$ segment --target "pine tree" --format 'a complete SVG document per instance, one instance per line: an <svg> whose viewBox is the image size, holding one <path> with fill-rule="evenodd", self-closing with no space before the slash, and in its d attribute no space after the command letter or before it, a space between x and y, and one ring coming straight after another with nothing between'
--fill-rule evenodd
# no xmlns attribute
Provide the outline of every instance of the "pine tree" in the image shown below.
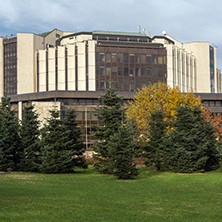
<svg viewBox="0 0 222 222"><path fill-rule="evenodd" d="M39 140L40 133L39 128L40 122L38 119L38 115L34 109L34 106L30 103L29 103L24 107L23 118L21 124L20 134L21 138L21 142L24 152L23 157L24 157L21 161L21 168L25 171L37 172L39 168L40 160L39 161L40 149L40 138Z"/></svg>
<svg viewBox="0 0 222 222"><path fill-rule="evenodd" d="M18 170L22 151L21 148L21 143L19 135L19 127L18 120L15 114L15 112L12 108L10 102L10 98L8 98L6 94L1 98L0 113L0 170L6 171L9 167L13 169L14 170Z"/></svg>
<svg viewBox="0 0 222 222"><path fill-rule="evenodd" d="M144 155L148 160L144 163L148 166L154 166L157 170L161 170L162 162L162 151L161 147L163 144L164 138L166 134L167 130L167 123L164 119L164 114L162 110L158 109L155 110L155 111L151 113L149 124L149 131L148 140L145 144L144 147L144 151L145 151Z"/></svg>
<svg viewBox="0 0 222 222"><path fill-rule="evenodd" d="M73 155L72 160L73 167L76 167L87 168L87 166L85 162L85 159L83 155L85 150L84 151L84 147L83 140L80 140L80 137L81 133L80 128L77 127L76 114L74 109L70 108L66 111L65 116L65 117L62 123L64 127L65 133L67 136L68 141L70 144L69 148L68 146L67 149L68 150L73 151Z"/></svg>
<svg viewBox="0 0 222 222"><path fill-rule="evenodd" d="M192 108L188 106L179 106L176 111L176 119L174 123L174 130L170 132L165 141L164 148L164 161L166 169L170 169L177 172L189 173L197 171L206 171L213 170L219 168L220 158L219 153L217 149L217 144L215 132L215 128L211 124L210 122L206 122L202 114L201 108L199 106L195 106Z"/></svg>
<svg viewBox="0 0 222 222"><path fill-rule="evenodd" d="M94 134L98 139L100 141L95 142L94 147L94 151L98 154L94 155L94 158L96 162L94 166L100 173L103 173L112 174L112 163L110 160L110 153L109 146L107 145L110 140L110 136L112 136L116 131L117 133L118 129L121 125L122 121L124 117L124 111L121 107L121 106L123 99L122 97L118 97L114 89L108 89L105 93L100 99L102 103L102 106L96 109L99 123L96 127L95 125L95 130Z"/></svg>
<svg viewBox="0 0 222 222"><path fill-rule="evenodd" d="M138 175L138 169L137 169L135 164L134 163L134 157L136 145L133 139L133 135L132 130L127 126L123 125L119 127L118 131L111 136L107 146L110 152L113 170L113 175L117 176L119 180L120 179L130 179Z"/></svg>

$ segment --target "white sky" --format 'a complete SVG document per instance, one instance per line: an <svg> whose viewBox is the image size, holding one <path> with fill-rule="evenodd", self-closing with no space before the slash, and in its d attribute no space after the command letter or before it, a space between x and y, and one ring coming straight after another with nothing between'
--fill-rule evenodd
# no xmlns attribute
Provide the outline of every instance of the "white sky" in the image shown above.
<svg viewBox="0 0 222 222"><path fill-rule="evenodd" d="M15 34L18 32L25 32L40 33L50 31L57 28L63 31L92 31L96 30L115 31L138 32L138 26L147 29L147 34L152 36L157 35L162 35L162 31L166 31L167 34L184 43L195 41L206 41L213 45L217 45L217 67L222 69L222 11L222 0L128 0L37 0L0 0L0 36Z"/></svg>

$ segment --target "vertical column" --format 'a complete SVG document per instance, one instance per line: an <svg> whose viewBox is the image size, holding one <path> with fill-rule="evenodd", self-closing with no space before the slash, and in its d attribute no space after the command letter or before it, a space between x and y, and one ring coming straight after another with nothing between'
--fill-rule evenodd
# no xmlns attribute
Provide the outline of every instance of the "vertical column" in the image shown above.
<svg viewBox="0 0 222 222"><path fill-rule="evenodd" d="M58 46L58 90L65 90L65 46Z"/></svg>
<svg viewBox="0 0 222 222"><path fill-rule="evenodd" d="M18 106L18 118L21 122L22 118L22 101L19 101Z"/></svg>
<svg viewBox="0 0 222 222"><path fill-rule="evenodd" d="M49 48L48 51L48 90L51 91L52 91L56 90L56 86L55 69L55 48Z"/></svg>
<svg viewBox="0 0 222 222"><path fill-rule="evenodd" d="M3 38L0 37L0 96L1 98L4 94L4 49L3 42Z"/></svg>
<svg viewBox="0 0 222 222"><path fill-rule="evenodd" d="M39 92L42 92L46 91L46 51L44 50L39 50Z"/></svg>
<svg viewBox="0 0 222 222"><path fill-rule="evenodd" d="M80 42L82 43L77 43L77 47L78 47L77 51L78 55L78 90L81 91L86 91L86 63L85 46L85 42Z"/></svg>
<svg viewBox="0 0 222 222"><path fill-rule="evenodd" d="M96 72L95 74L96 67L95 60L96 62L95 57L96 53L95 52L95 47L96 41L89 41L88 44L88 85L89 83L88 88L88 90L91 91L96 91Z"/></svg>
<svg viewBox="0 0 222 222"><path fill-rule="evenodd" d="M76 67L75 60L75 44L71 45L67 45L68 55L68 69L67 82L68 90L76 90L76 86L75 71L75 65Z"/></svg>

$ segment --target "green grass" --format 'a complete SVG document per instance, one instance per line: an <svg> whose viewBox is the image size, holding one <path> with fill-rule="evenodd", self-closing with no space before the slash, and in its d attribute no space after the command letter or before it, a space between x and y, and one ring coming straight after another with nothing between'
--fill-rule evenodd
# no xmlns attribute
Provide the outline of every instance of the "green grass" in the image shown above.
<svg viewBox="0 0 222 222"><path fill-rule="evenodd" d="M81 170L74 174L51 175L13 172L5 175L0 175L0 221L14 222L25 221L36 222L34 221L83 222L100 221L125 222L136 221L140 222L149 221L174 221L179 222L183 221L192 222L198 221L203 222L222 222L222 172L214 172L202 174L188 174L158 173L142 169L140 176L133 180L126 181L117 179L111 176L97 174L91 169L85 170Z"/></svg>

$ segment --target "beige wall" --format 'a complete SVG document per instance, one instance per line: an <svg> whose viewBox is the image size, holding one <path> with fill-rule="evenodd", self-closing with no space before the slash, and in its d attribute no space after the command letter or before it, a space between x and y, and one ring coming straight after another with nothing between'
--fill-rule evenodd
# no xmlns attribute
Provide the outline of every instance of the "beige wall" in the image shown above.
<svg viewBox="0 0 222 222"><path fill-rule="evenodd" d="M50 114L49 110L51 110L55 109L60 111L61 109L61 103L59 102L41 102L33 101L32 103L39 116L38 120L41 122L40 127L41 127L46 123L46 119L44 118L50 118Z"/></svg>
<svg viewBox="0 0 222 222"><path fill-rule="evenodd" d="M95 91L96 89L96 73L95 69L96 65L95 60L96 62L95 57L96 53L95 52L95 47L96 41L92 40L88 42L88 90L91 91Z"/></svg>
<svg viewBox="0 0 222 222"><path fill-rule="evenodd" d="M77 49L78 57L78 91L85 91L86 89L86 51L85 53L86 42L79 42L77 43L78 51Z"/></svg>
<svg viewBox="0 0 222 222"><path fill-rule="evenodd" d="M69 44L68 46L67 44L68 56L68 74L67 78L68 86L67 84L68 90L73 91L71 90L76 90L76 79L75 70L76 66L75 59L75 46L77 45L73 44Z"/></svg>
<svg viewBox="0 0 222 222"><path fill-rule="evenodd" d="M184 44L184 48L188 51L195 55L196 59L196 91L200 93L210 93L210 56L209 47L210 47L208 42L194 42L190 43Z"/></svg>
<svg viewBox="0 0 222 222"><path fill-rule="evenodd" d="M36 92L36 74L35 51L36 49L40 49L44 47L43 42L43 38L34 34L26 33L18 33L17 36L17 82L18 80L17 87L17 93L20 94L31 93Z"/></svg>
<svg viewBox="0 0 222 222"><path fill-rule="evenodd" d="M0 37L0 99L4 94L4 61L3 46L3 38Z"/></svg>

